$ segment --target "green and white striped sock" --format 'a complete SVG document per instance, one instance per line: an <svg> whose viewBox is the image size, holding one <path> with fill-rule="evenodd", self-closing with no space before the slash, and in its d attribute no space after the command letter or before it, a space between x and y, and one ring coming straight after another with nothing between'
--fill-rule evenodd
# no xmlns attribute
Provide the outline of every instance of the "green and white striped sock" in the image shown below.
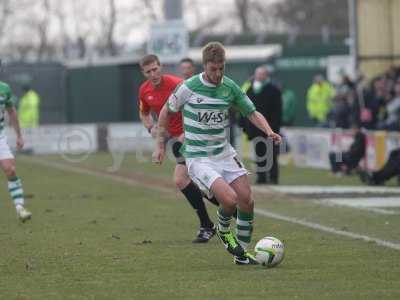
<svg viewBox="0 0 400 300"><path fill-rule="evenodd" d="M237 219L236 226L236 232L237 238L241 246L245 249L247 249L250 243L253 230L253 227L254 213L247 213L242 211L238 209Z"/></svg>
<svg viewBox="0 0 400 300"><path fill-rule="evenodd" d="M14 203L16 207L19 205L23 206L24 205L24 201L23 190L21 180L17 177L15 177L8 180L8 189Z"/></svg>
<svg viewBox="0 0 400 300"><path fill-rule="evenodd" d="M233 216L226 213L225 213L222 207L219 207L218 212L217 210L218 222L218 230L221 232L229 232L230 230L230 222Z"/></svg>

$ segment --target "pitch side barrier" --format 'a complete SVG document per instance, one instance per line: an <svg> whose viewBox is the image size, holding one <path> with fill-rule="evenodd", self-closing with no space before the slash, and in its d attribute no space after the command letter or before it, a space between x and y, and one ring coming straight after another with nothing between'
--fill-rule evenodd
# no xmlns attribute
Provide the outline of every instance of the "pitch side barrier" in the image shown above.
<svg viewBox="0 0 400 300"><path fill-rule="evenodd" d="M335 129L305 128L285 128L281 131L288 143L290 151L286 156L287 162L299 167L307 167L323 169L330 169L328 153L331 151L338 152L347 151L353 141L353 136L351 130ZM365 169L374 169L379 168L383 165L391 150L400 147L400 133L387 132L383 131L365 131L366 135L366 156L360 163Z"/></svg>
<svg viewBox="0 0 400 300"><path fill-rule="evenodd" d="M100 151L106 151L111 153L115 161L122 161L124 155L128 153L135 153L137 158L145 160L145 153L151 152L154 148L154 141L141 123L113 123L109 124L79 124L45 125L32 129L23 129L23 135L25 139L25 152L36 155L60 155L70 161L81 161L87 158L90 154ZM285 141L280 148L282 162L290 163L299 167L307 167L323 169L329 169L328 152L333 151L343 151L348 149L353 140L351 130L290 127L282 129L281 133L285 137ZM367 155L360 163L369 170L382 166L391 150L400 146L400 133L377 131L366 131ZM262 139L249 142L239 128L234 128L235 147L240 155L245 158L255 159L253 149L254 142L266 142L268 147L269 142ZM15 136L10 128L6 127L5 131L11 148L15 148Z"/></svg>

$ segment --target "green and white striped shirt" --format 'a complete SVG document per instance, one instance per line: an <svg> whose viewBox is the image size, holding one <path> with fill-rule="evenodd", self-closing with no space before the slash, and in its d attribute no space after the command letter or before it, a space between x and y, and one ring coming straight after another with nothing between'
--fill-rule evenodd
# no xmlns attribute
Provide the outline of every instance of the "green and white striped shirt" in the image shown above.
<svg viewBox="0 0 400 300"><path fill-rule="evenodd" d="M1 81L0 82L0 137L3 133L5 117L5 109L9 107L13 106L11 89L10 89L9 85Z"/></svg>
<svg viewBox="0 0 400 300"><path fill-rule="evenodd" d="M168 109L172 112L182 111L184 128L185 139L183 151L183 155L187 158L204 157L212 157L218 155L228 153L234 151L228 142L229 126L229 108L233 107L240 111L242 115L247 116L256 110L254 105L247 96L234 81L225 76L220 84L216 86L204 80L202 73L187 80L178 87L169 98L167 104Z"/></svg>

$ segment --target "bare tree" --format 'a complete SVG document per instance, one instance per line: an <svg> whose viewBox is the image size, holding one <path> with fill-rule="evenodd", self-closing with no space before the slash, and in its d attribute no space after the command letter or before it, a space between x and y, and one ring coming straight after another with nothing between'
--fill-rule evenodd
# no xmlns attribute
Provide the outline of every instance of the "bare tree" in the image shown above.
<svg viewBox="0 0 400 300"><path fill-rule="evenodd" d="M88 55L89 41L92 34L93 36L92 27L92 17L87 15L87 11L82 11L81 8L82 3L78 0L72 0L73 7L72 8L73 14L71 17L73 23L74 29L73 46L75 46L77 54L77 58L84 58Z"/></svg>
<svg viewBox="0 0 400 300"><path fill-rule="evenodd" d="M157 15L155 11L154 4L152 0L142 0L142 2L152 21L156 21L158 20Z"/></svg>
<svg viewBox="0 0 400 300"><path fill-rule="evenodd" d="M301 32L311 34L317 34L321 33L321 28L328 28L332 32L340 34L347 34L348 30L348 26L347 1L341 0L326 0L322 1L316 0L282 0L274 5L274 9L277 17L284 21L290 28L297 28Z"/></svg>
<svg viewBox="0 0 400 300"><path fill-rule="evenodd" d="M0 2L0 41L3 36L4 31L6 27L7 22L12 12L11 9L10 4L10 0L5 0Z"/></svg>
<svg viewBox="0 0 400 300"><path fill-rule="evenodd" d="M117 20L117 11L116 7L115 0L108 0L109 9L107 14L101 19L102 31L103 33L100 37L99 47L101 52L104 54L114 56L118 54L117 46L115 40L115 31ZM103 35L105 36L105 41L104 41Z"/></svg>
<svg viewBox="0 0 400 300"><path fill-rule="evenodd" d="M70 37L68 33L66 22L67 18L67 14L65 10L65 3L63 2L56 6L55 6L53 11L55 17L58 22L60 30L60 42L59 40L62 56L64 58L69 58L70 56L70 52L69 50L71 46L71 41Z"/></svg>
<svg viewBox="0 0 400 300"><path fill-rule="evenodd" d="M235 0L235 4L238 18L240 23L241 31L242 32L249 32L250 30L249 22L248 18L249 14L249 0Z"/></svg>
<svg viewBox="0 0 400 300"><path fill-rule="evenodd" d="M39 39L39 44L37 50L37 58L40 60L44 59L49 56L50 49L48 37L49 16L51 15L50 12L50 5L49 0L42 0L42 5L43 11L45 15L40 19L36 25L38 35Z"/></svg>

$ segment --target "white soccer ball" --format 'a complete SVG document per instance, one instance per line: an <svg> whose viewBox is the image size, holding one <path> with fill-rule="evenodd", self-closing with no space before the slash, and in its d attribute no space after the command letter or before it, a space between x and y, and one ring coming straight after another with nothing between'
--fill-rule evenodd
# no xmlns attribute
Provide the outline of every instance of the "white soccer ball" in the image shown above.
<svg viewBox="0 0 400 300"><path fill-rule="evenodd" d="M274 237L265 237L258 241L255 247L255 257L258 262L264 266L269 267L273 267L279 264L283 260L284 256L284 244L278 239Z"/></svg>

